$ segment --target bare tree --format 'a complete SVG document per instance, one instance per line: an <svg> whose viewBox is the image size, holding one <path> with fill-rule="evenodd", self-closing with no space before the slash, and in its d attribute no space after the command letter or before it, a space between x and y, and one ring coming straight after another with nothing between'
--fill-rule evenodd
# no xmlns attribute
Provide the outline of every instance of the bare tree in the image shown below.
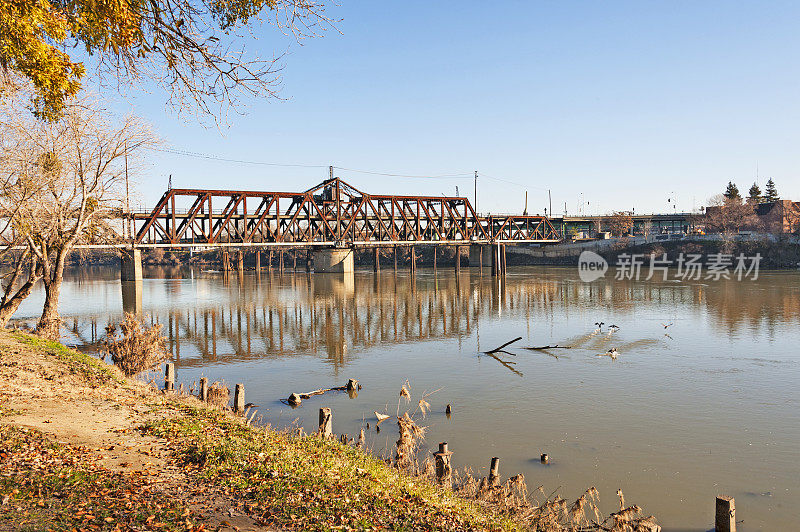
<svg viewBox="0 0 800 532"><path fill-rule="evenodd" d="M4 235L6 255L11 256L15 267L4 288L4 296L0 304L0 322L8 320L39 278L44 283L45 303L36 329L44 336L57 338L59 331L58 305L66 259L77 243L99 243L112 233L109 221L120 214L124 192L124 157L135 155L141 148L155 143L155 138L147 126L135 117L128 116L120 121L102 107L102 102L88 97L69 100L60 120L53 122L38 121L24 108L26 90L6 91L15 93L1 101L0 137L3 141L0 153L0 208L5 222ZM24 280L19 289L13 288Z"/></svg>
<svg viewBox="0 0 800 532"><path fill-rule="evenodd" d="M718 195L711 198L705 212L705 225L707 230L715 232L721 235L723 242L723 249L729 251L732 247L733 240L740 231L746 229L758 229L761 224L755 210L755 205L751 203L743 203L741 198Z"/></svg>

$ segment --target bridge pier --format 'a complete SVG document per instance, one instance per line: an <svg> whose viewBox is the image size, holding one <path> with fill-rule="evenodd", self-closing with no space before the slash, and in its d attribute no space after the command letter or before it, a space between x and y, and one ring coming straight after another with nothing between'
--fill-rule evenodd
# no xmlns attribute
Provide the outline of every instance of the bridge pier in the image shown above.
<svg viewBox="0 0 800 532"><path fill-rule="evenodd" d="M460 273L461 265L461 246L456 245L458 246L455 246L454 265L455 273L458 274Z"/></svg>
<svg viewBox="0 0 800 532"><path fill-rule="evenodd" d="M470 267L487 267L491 266L492 248L492 244L471 244L469 251L469 263Z"/></svg>
<svg viewBox="0 0 800 532"><path fill-rule="evenodd" d="M128 281L124 280L121 282L122 294L122 304L124 312L133 314L137 316L141 315L142 311L142 291L143 283L141 279L137 281Z"/></svg>
<svg viewBox="0 0 800 532"><path fill-rule="evenodd" d="M261 273L261 252L262 251L258 250L255 253L255 264L256 272L259 276Z"/></svg>
<svg viewBox="0 0 800 532"><path fill-rule="evenodd" d="M375 273L376 273L380 271L380 248L376 247L374 249L373 269Z"/></svg>
<svg viewBox="0 0 800 532"><path fill-rule="evenodd" d="M315 272L320 273L351 273L354 271L353 250L349 249L324 248L314 251L314 258Z"/></svg>
<svg viewBox="0 0 800 532"><path fill-rule="evenodd" d="M410 271L412 275L416 273L416 249L414 245L410 246Z"/></svg>
<svg viewBox="0 0 800 532"><path fill-rule="evenodd" d="M123 250L121 258L121 281L137 281L141 282L143 278L142 269L142 261L141 250L134 248L135 249Z"/></svg>

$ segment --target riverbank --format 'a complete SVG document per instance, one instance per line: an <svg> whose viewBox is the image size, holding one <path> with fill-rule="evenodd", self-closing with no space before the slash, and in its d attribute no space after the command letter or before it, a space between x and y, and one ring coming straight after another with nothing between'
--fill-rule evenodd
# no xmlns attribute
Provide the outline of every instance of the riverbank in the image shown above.
<svg viewBox="0 0 800 532"><path fill-rule="evenodd" d="M3 453L0 457L0 529L156 529L160 530L249 529L475 529L502 530L515 528L510 520L438 488L423 479L407 476L358 450L333 441L248 427L232 413L207 407L192 397L164 394L153 387L124 377L114 368L85 355L23 333L0 331L0 431Z"/></svg>
<svg viewBox="0 0 800 532"><path fill-rule="evenodd" d="M705 257L720 253L736 256L742 254L747 257L761 256L760 268L766 270L795 270L800 268L800 244L793 241L743 240L730 242L727 246L720 240L671 240L643 242L640 236L635 239L620 239L591 241L580 244L557 245L538 248L514 247L509 245L507 263L511 265L543 265L576 266L582 251L591 251L603 257L610 264L617 264L621 255L638 255L648 257L652 255L660 259L665 254L671 263L676 264L680 256L701 255Z"/></svg>

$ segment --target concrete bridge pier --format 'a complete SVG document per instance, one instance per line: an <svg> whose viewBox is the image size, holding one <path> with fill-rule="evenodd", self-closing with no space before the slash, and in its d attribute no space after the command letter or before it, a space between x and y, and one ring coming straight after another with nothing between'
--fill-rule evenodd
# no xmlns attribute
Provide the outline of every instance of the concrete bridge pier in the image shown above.
<svg viewBox="0 0 800 532"><path fill-rule="evenodd" d="M142 261L141 250L135 248L133 249L123 250L121 258L121 281L137 281L141 282L143 278L142 269Z"/></svg>
<svg viewBox="0 0 800 532"><path fill-rule="evenodd" d="M469 263L470 267L491 267L492 245L490 244L471 244L469 251Z"/></svg>
<svg viewBox="0 0 800 532"><path fill-rule="evenodd" d="M143 283L141 279L137 281L121 281L122 295L122 301L123 311L126 313L131 313L137 316L140 316L142 312L142 291Z"/></svg>
<svg viewBox="0 0 800 532"><path fill-rule="evenodd" d="M353 249L329 248L322 248L324 249L315 250L313 258L316 273L352 273L354 270Z"/></svg>
<svg viewBox="0 0 800 532"><path fill-rule="evenodd" d="M120 275L122 292L123 308L124 312L139 315L142 311L142 293L143 275L141 249L133 249L123 250L121 258L121 266Z"/></svg>

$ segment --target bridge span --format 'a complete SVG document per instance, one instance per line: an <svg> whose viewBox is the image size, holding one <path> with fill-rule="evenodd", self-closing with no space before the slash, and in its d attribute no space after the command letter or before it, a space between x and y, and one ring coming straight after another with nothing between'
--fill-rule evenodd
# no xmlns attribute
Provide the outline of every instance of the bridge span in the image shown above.
<svg viewBox="0 0 800 532"><path fill-rule="evenodd" d="M361 192L336 176L302 192L270 192L198 189L170 189L165 192L152 211L128 214L126 224L129 235L125 240L132 250L123 261L123 280L141 277L140 248L244 248L267 249L303 248L313 250L315 272L353 271L352 250L357 247L376 248L375 259L377 268L378 248L390 246L412 246L412 270L415 266L413 246L455 246L459 258L462 246L470 246L470 259L491 267L494 273L503 273L505 244L554 243L560 241L560 235L546 217L525 215L480 216L466 197L375 195Z"/></svg>

